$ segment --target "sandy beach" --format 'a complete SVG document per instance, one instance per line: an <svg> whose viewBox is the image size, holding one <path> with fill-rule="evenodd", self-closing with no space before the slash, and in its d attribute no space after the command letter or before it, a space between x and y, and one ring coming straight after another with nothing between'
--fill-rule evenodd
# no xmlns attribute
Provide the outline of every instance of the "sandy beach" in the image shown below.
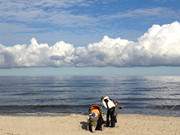
<svg viewBox="0 0 180 135"><path fill-rule="evenodd" d="M66 116L0 116L0 135L73 135L84 135L91 134L87 129L86 131L86 126L87 116L83 115L68 115ZM93 134L112 135L121 135L119 134L126 135L179 135L180 133L180 117L170 117L158 116L136 115L124 115L124 114L118 116L118 122L116 127L114 128L104 128L103 131L98 131L94 133Z"/></svg>

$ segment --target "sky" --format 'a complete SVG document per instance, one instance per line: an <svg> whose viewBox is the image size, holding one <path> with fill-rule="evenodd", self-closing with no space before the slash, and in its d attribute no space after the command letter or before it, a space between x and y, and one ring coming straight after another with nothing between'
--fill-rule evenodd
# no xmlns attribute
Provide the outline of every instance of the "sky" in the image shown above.
<svg viewBox="0 0 180 135"><path fill-rule="evenodd" d="M119 37L124 38L130 40L136 40L140 36L150 27L154 24L158 24L160 25L174 22L175 21L180 21L180 0L0 0L0 43L7 46L11 46L15 44L25 44L29 43L30 39L34 37L38 39L38 41L48 43L52 45L58 41L62 40L68 42L77 46L84 46L90 43L99 41L105 35L115 38Z"/></svg>
<svg viewBox="0 0 180 135"><path fill-rule="evenodd" d="M115 67L135 67L140 66L144 67L161 66L180 66L180 1L176 0L37 0L0 0L0 68L29 67L106 67L110 66Z"/></svg>

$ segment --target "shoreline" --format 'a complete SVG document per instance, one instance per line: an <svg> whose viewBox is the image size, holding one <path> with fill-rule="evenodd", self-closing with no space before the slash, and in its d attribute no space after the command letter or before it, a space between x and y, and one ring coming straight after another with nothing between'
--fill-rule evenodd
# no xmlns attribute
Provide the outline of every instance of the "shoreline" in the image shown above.
<svg viewBox="0 0 180 135"><path fill-rule="evenodd" d="M8 115L10 116L0 115L0 135L10 135L8 134L15 135L71 135L72 133L78 135L82 135L91 134L87 129L86 131L87 121L87 115L73 114L68 114L70 115L52 116L16 116ZM180 122L180 117L166 116L143 115L139 114L119 114L118 117L118 122L115 128L104 128L103 131L98 131L93 134L99 134L106 135L111 134L116 135L123 134L134 135L132 134L141 135L167 135L171 134L172 135L176 135L180 134L180 128L179 130Z"/></svg>
<svg viewBox="0 0 180 135"><path fill-rule="evenodd" d="M25 116L30 117L32 116L33 117L52 117L50 116L55 117L68 116L75 115L88 116L88 113L43 113L45 112L41 113L41 112L39 113L0 113L0 117L3 116L22 117L27 117ZM175 115L163 114L162 115L158 114L154 114L138 113L127 113L123 112L125 113L120 112L119 114L118 112L118 116L123 115L137 115L146 116L150 116L165 117L171 117L180 118L180 116L179 115Z"/></svg>

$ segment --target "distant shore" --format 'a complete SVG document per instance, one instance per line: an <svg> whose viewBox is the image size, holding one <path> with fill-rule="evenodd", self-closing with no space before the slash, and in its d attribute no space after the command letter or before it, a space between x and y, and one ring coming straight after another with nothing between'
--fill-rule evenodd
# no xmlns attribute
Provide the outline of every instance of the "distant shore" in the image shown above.
<svg viewBox="0 0 180 135"><path fill-rule="evenodd" d="M70 114L72 115L56 116L0 116L0 135L73 135L71 134L78 135L83 135L92 134L86 129L87 123L87 117L88 116L84 115ZM114 135L120 135L118 134L127 135L179 135L180 133L180 117L160 116L143 115L129 114L119 114L118 117L118 122L116 127L114 128L104 128L103 131L98 131L94 133L96 134L109 135L109 134Z"/></svg>

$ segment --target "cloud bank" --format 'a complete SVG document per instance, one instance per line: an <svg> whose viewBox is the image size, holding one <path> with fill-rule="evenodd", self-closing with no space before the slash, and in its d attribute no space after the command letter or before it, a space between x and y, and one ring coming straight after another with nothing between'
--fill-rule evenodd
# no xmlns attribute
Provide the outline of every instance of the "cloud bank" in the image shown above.
<svg viewBox="0 0 180 135"><path fill-rule="evenodd" d="M125 39L117 38L114 39L106 36L100 41L95 43L92 43L86 46L80 47L75 47L71 44L67 43L63 41L58 42L51 46L45 43L38 43L36 39L34 38L31 39L31 43L28 45L25 44L21 45L16 45L8 47L0 44L0 67L21 67L44 66L77 66L81 67L86 66L115 66L119 67L126 66L180 66L180 22L173 22L173 23L160 26L161 25L154 25L146 32L135 41L130 41Z"/></svg>

